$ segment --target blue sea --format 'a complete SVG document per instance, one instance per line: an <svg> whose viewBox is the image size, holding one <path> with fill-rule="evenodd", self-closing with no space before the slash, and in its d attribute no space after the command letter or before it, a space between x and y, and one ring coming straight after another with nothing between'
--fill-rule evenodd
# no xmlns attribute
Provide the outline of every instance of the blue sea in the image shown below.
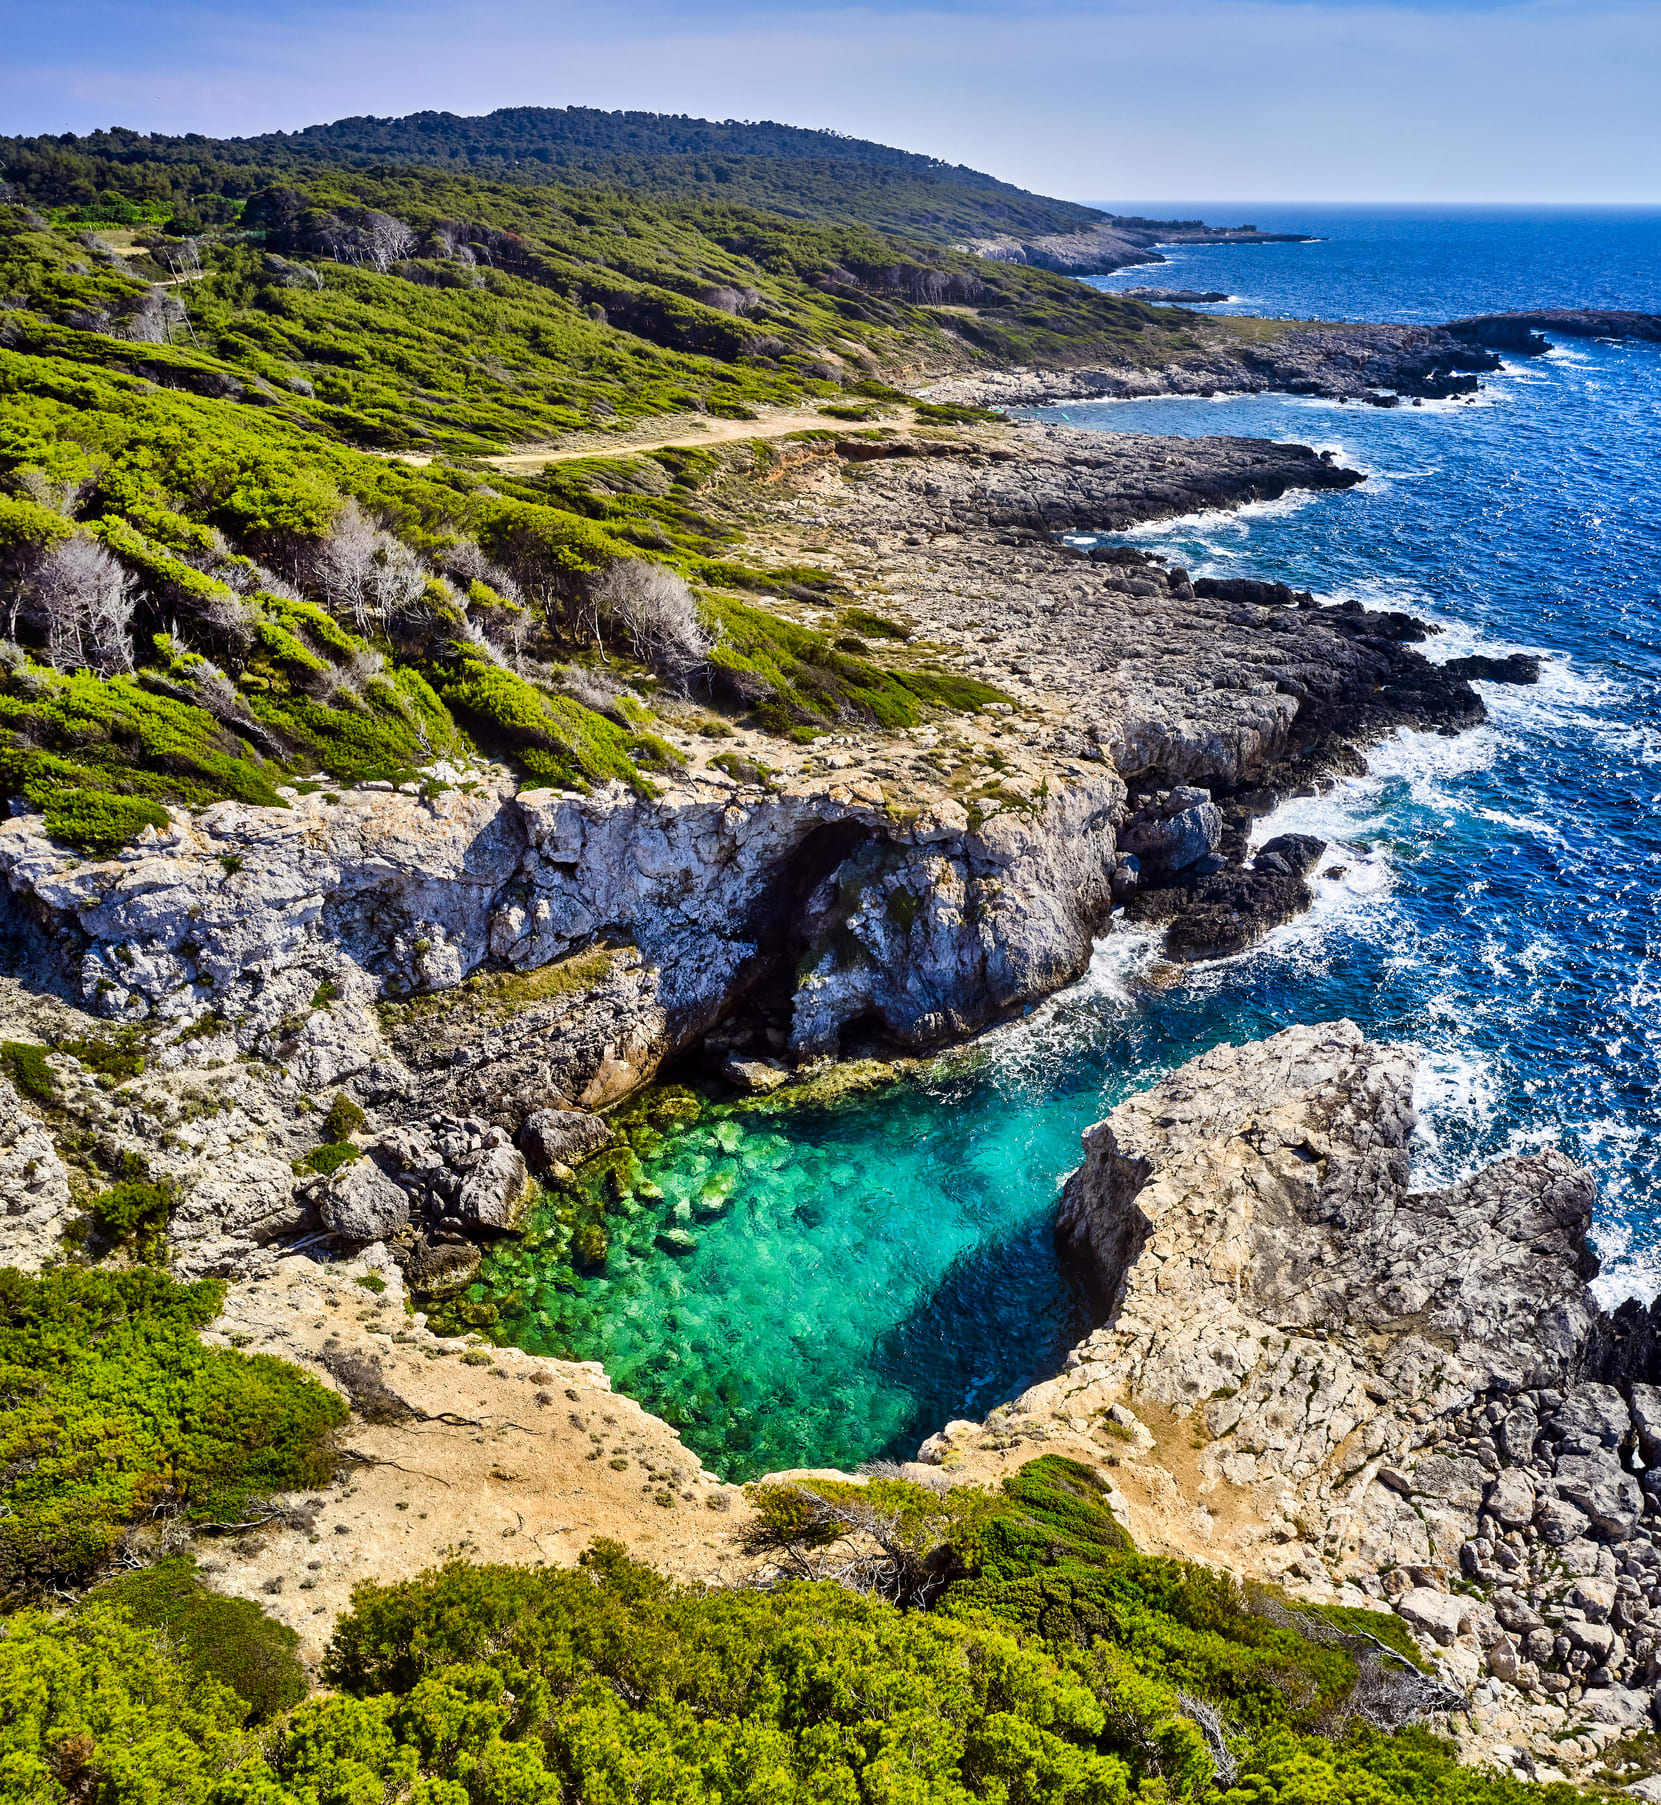
<svg viewBox="0 0 1661 1805"><path fill-rule="evenodd" d="M1419 614L1440 628L1429 655L1529 649L1546 660L1537 688L1482 687L1491 719L1463 737L1405 734L1369 751L1370 774L1277 810L1260 832L1315 831L1338 847L1343 876L1321 880L1315 909L1240 958L1179 973L1164 965L1147 933L1113 926L1082 982L931 1076L823 1114L731 1115L675 1134L647 1165L650 1194L598 1273L570 1287L539 1271L536 1248L504 1252L491 1274L505 1336L541 1350L603 1359L617 1386L677 1423L708 1465L734 1479L781 1467L902 1456L950 1417L974 1416L1056 1368L1086 1319L1050 1239L1058 1189L1079 1158L1079 1133L1121 1098L1205 1048L1340 1015L1419 1053L1417 1179L1432 1187L1508 1153L1556 1143L1596 1172L1606 1297L1661 1289L1661 465L1661 346L1563 340L1544 358L1511 362L1472 400L1385 411L1291 397L1102 403L1039 411L1091 431L1258 435L1328 448L1368 476L1360 488L1157 525L1129 536L1202 574L1246 573ZM1425 321L1546 304L1661 310L1661 214L1626 211L1410 210L1116 202L1114 210L1318 233L1314 245L1173 248L1168 263L1096 279L1106 289L1148 285L1227 290L1222 310L1300 317ZM719 1203L690 1258L655 1251L659 1214L710 1197Z"/></svg>

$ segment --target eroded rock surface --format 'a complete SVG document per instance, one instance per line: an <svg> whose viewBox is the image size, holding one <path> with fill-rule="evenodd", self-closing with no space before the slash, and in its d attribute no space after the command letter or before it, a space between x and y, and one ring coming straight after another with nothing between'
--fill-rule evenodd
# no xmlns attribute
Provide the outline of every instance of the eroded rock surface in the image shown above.
<svg viewBox="0 0 1661 1805"><path fill-rule="evenodd" d="M1586 1245L1594 1198L1591 1177L1555 1150L1502 1161L1450 1187L1416 1192L1410 1182L1412 1055L1371 1044L1342 1021L1208 1052L1118 1108L1085 1136L1085 1160L1064 1191L1057 1233L1097 1288L1103 1323L1072 1352L1065 1372L978 1423L952 1423L920 1455L990 1477L1047 1444L1104 1462L1138 1542L1228 1565L1311 1596L1397 1609L1469 1704L1470 1719L1450 1723L1474 1753L1534 1775L1579 1768L1626 1730L1648 1728L1661 1669L1661 1440L1651 1315L1630 1304L1609 1318L1588 1288L1598 1264Z"/></svg>

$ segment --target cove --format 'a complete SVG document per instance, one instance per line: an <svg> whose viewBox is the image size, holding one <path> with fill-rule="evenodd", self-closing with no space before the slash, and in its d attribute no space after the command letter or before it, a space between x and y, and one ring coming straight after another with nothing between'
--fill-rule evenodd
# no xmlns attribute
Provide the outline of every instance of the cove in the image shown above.
<svg viewBox="0 0 1661 1805"><path fill-rule="evenodd" d="M1576 343L1499 373L1476 402L1384 411L1283 397L1092 404L1044 412L1102 432L1237 433L1311 443L1370 473L1359 489L1145 528L1133 540L1204 575L1252 574L1418 614L1442 627L1427 653L1533 650L1547 660L1537 689L1482 687L1490 722L1457 740L1410 734L1369 750L1370 775L1282 805L1259 830L1318 832L1332 846L1313 912L1239 958L1179 973L1159 964L1150 938L1115 927L1080 985L914 1079L825 1110L710 1112L647 1151L602 1268L574 1273L556 1236L492 1254L475 1295L501 1312L493 1333L536 1351L603 1361L614 1384L669 1420L722 1477L905 1455L950 1417L976 1415L1055 1369L1086 1323L1086 1306L1058 1268L1050 1236L1059 1184L1079 1160L1078 1134L1116 1101L1209 1046L1346 1014L1371 1037L1420 1049L1418 1177L1439 1183L1512 1150L1554 1141L1597 1173L1607 1295L1661 1284L1661 1159L1653 1139L1661 1085L1661 347ZM1651 310L1661 304L1661 226L1642 217L1440 218L1300 214L1324 245L1181 249L1157 280L1240 293L1258 310L1357 318L1425 317L1578 299ZM684 1219L692 1252L659 1244ZM1132 269L1110 286L1154 279Z"/></svg>

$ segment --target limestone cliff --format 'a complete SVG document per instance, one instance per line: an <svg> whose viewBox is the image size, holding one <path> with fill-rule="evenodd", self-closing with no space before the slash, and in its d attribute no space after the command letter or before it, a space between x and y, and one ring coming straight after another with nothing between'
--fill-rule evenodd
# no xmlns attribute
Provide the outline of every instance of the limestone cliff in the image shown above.
<svg viewBox="0 0 1661 1805"><path fill-rule="evenodd" d="M36 977L7 992L6 1034L62 1049L113 1028L142 1036L149 1070L112 1089L65 1050L45 1054L63 1127L84 1146L131 1152L176 1189L174 1256L183 1272L233 1273L295 1235L359 1244L427 1222L464 1235L512 1230L529 1180L514 1143L537 1111L604 1108L718 1028L728 1050L813 1062L862 1037L898 1051L938 1046L1024 1007L1078 976L1109 913L1129 896L1186 957L1243 943L1308 900L1301 873L1271 851L1250 863L1249 813L1266 796L1360 762L1354 746L1400 725L1454 727L1482 718L1477 692L1413 648L1429 629L1248 582L1205 583L1124 547L1087 557L1057 535L1358 479L1304 448L1247 440L1183 441L1013 428L809 442L780 453L758 481L735 456L732 479L757 563L790 562L808 533L846 590L902 617L895 656L936 672L995 677L1011 701L900 733L842 733L802 746L741 727L711 744L695 704L665 704L664 728L685 764L658 792L519 790L499 765L438 764L416 782L288 786L280 809L228 802L173 815L112 859L74 856L27 810L0 824L0 895ZM316 1143L314 1106L343 1086L366 1111L371 1161L328 1179L294 1170ZM47 1258L68 1208L39 1163L11 1201L15 1260Z"/></svg>
<svg viewBox="0 0 1661 1805"><path fill-rule="evenodd" d="M1446 1189L1414 1191L1409 1167L1414 1059L1339 1022L1202 1054L1085 1134L1085 1159L1062 1198L1057 1234L1097 1287L1102 1324L1071 1353L1065 1372L976 1424L952 1424L922 1449L922 1459L988 1477L1045 1443L1106 1462L1138 1543L1212 1561L1312 1596L1394 1608L1421 1637L1470 1711L1456 1728L1474 1751L1531 1775L1585 1762L1623 1732L1646 1728L1661 1667L1661 1420L1649 1316L1630 1304L1610 1319L1588 1289L1598 1265L1587 1244L1594 1198L1590 1177L1555 1150L1504 1160Z"/></svg>

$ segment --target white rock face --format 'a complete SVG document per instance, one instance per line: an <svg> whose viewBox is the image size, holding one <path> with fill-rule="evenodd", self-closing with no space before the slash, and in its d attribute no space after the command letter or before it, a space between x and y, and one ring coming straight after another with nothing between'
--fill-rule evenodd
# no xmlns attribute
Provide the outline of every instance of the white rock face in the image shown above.
<svg viewBox="0 0 1661 1805"><path fill-rule="evenodd" d="M318 1212L323 1225L354 1244L367 1244L387 1239L408 1223L410 1217L409 1194L380 1171L368 1158L360 1157L347 1163L328 1178L318 1203Z"/></svg>
<svg viewBox="0 0 1661 1805"><path fill-rule="evenodd" d="M1397 1602L1396 1611L1414 1628L1431 1635L1444 1646L1450 1646L1458 1636L1472 1626L1469 1600L1425 1587L1410 1588Z"/></svg>
<svg viewBox="0 0 1661 1805"><path fill-rule="evenodd" d="M1590 1179L1555 1152L1504 1162L1443 1193L1409 1193L1407 1143L1413 1124L1410 1055L1367 1044L1352 1023L1291 1029L1255 1046L1215 1049L1121 1106L1085 1136L1086 1160L1064 1193L1058 1232L1097 1276L1109 1321L1074 1352L1074 1368L1203 1419L1208 1439L1201 1467L1227 1483L1307 1505L1308 1520L1324 1522L1323 1557L1343 1566L1451 1565L1479 1510L1491 1475L1465 1454L1425 1450L1415 1417L1457 1409L1488 1388L1559 1383L1570 1374L1597 1313L1581 1273L1592 1198ZM1507 1512L1521 1513L1528 1480L1507 1481Z"/></svg>
<svg viewBox="0 0 1661 1805"><path fill-rule="evenodd" d="M73 1213L67 1172L47 1132L26 1110L10 1080L0 1074L0 1265L34 1271L58 1252L58 1242Z"/></svg>
<svg viewBox="0 0 1661 1805"><path fill-rule="evenodd" d="M852 972L824 956L803 988L797 1046L822 1052L849 1018L874 1012L898 1038L924 1044L969 1029L1076 976L1111 905L1113 817L1124 787L1105 770L1027 814L1001 813L974 828L955 803L899 820L876 788L801 781L773 793L692 779L647 800L616 784L585 798L545 789L514 794L505 778L425 799L382 790L299 797L285 810L225 802L172 821L114 859L84 862L51 843L35 815L0 822L0 876L89 937L79 977L87 1003L117 1021L150 1021L163 1028L163 1061L196 1065L252 1052L281 1062L310 1091L359 1077L366 1095L408 1099L414 1113L479 1103L447 1080L434 1092L389 1056L373 1004L452 988L488 960L530 972L603 941L637 949L588 1000L566 996L553 1012L568 1057L521 1044L524 1029L477 1019L443 1064L531 1066L490 1087L532 1106L604 1106L648 1076L661 1058L710 1025L757 962L783 955L802 887L825 879L831 896L859 895L855 907L807 924L823 936L845 928L865 950Z"/></svg>

